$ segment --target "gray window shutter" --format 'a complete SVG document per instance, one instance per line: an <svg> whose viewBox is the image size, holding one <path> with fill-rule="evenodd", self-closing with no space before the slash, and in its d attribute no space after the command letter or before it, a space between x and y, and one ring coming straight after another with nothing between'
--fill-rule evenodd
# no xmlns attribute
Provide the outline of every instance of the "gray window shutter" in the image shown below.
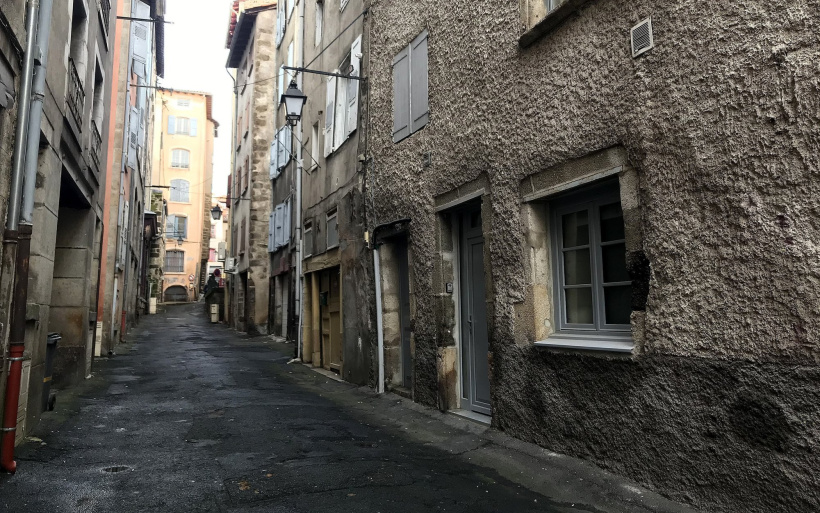
<svg viewBox="0 0 820 513"><path fill-rule="evenodd" d="M356 130L357 126L358 116L359 84L359 80L348 80L347 104L346 137L349 137L352 132ZM362 35L360 35L354 42L351 47L351 65L352 69L351 76L359 77L361 73Z"/></svg>
<svg viewBox="0 0 820 513"><path fill-rule="evenodd" d="M269 216L269 222L268 245L268 252L274 252L274 243L275 221L275 214L271 213Z"/></svg>
<svg viewBox="0 0 820 513"><path fill-rule="evenodd" d="M334 112L336 100L336 77L328 77L326 84L326 109L325 116L326 116L324 132L324 156L327 157L334 151L333 142L333 138Z"/></svg>
<svg viewBox="0 0 820 513"><path fill-rule="evenodd" d="M166 238L173 238L175 230L175 215L169 215L166 219Z"/></svg>
<svg viewBox="0 0 820 513"><path fill-rule="evenodd" d="M283 218L283 239L282 244L287 246L290 242L291 236L291 200L289 199L284 203Z"/></svg>
<svg viewBox="0 0 820 513"><path fill-rule="evenodd" d="M277 178L279 173L278 162L278 137L275 137L270 147L270 161L269 165L270 169L269 174L271 180Z"/></svg>
<svg viewBox="0 0 820 513"><path fill-rule="evenodd" d="M172 135L175 134L176 128L176 117L171 115L168 119L168 133Z"/></svg>
<svg viewBox="0 0 820 513"><path fill-rule="evenodd" d="M285 125L278 133L279 145L279 151L278 164L280 169L289 163L291 155L291 133L290 126Z"/></svg>
<svg viewBox="0 0 820 513"><path fill-rule="evenodd" d="M275 210L275 226L274 243L274 247L277 249L283 245L284 234L283 233L284 209L284 204L278 204Z"/></svg>
<svg viewBox="0 0 820 513"><path fill-rule="evenodd" d="M287 58L287 67L294 67L295 62L294 47L294 42L292 41L289 45L288 49ZM289 70L286 78L287 78L286 82L284 86L286 89L289 85L291 80L295 80L295 72ZM284 90L281 91L284 93Z"/></svg>
<svg viewBox="0 0 820 513"><path fill-rule="evenodd" d="M393 112L394 116L393 135L394 142L399 142L410 135L410 60L409 47L402 50L395 58L393 62Z"/></svg>
<svg viewBox="0 0 820 513"><path fill-rule="evenodd" d="M281 102L281 97L283 93L284 95L285 89L285 79L286 71L282 65L280 68L278 78L278 95L274 104L279 105Z"/></svg>
<svg viewBox="0 0 820 513"><path fill-rule="evenodd" d="M284 33L286 28L284 7L280 6L279 11L278 9L277 24L276 46L278 49L281 44L284 37Z"/></svg>
<svg viewBox="0 0 820 513"><path fill-rule="evenodd" d="M196 136L197 134L197 119L191 118L189 124L189 135L192 136Z"/></svg>
<svg viewBox="0 0 820 513"><path fill-rule="evenodd" d="M127 165L132 169L137 169L137 150L139 134L139 111L134 107L132 107L130 112L129 121L129 144L127 161Z"/></svg>
<svg viewBox="0 0 820 513"><path fill-rule="evenodd" d="M347 104L346 99L346 83L338 81L344 79L337 79L335 112L334 113L335 118L333 132L333 142L334 140L333 149L334 151L340 147L346 139L346 133L345 129L346 117L345 113ZM334 70L335 73L339 73L341 70Z"/></svg>
<svg viewBox="0 0 820 513"><path fill-rule="evenodd" d="M416 131L425 126L428 122L429 116L428 93L428 33L426 30L413 41L410 47L411 54L410 59L411 64L410 83L411 97L410 101L411 111L411 133Z"/></svg>

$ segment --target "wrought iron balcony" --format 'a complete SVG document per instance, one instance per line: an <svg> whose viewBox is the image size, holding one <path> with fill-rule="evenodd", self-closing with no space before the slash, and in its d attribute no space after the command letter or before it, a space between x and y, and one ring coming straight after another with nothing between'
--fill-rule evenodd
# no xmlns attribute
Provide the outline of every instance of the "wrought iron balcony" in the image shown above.
<svg viewBox="0 0 820 513"><path fill-rule="evenodd" d="M96 122L92 120L91 125L91 149L90 147L91 156L99 170L101 166L101 161L102 139L98 128Z"/></svg>
<svg viewBox="0 0 820 513"><path fill-rule="evenodd" d="M82 132L82 118L85 96L81 80L77 71L76 66L73 60L69 58L68 73L68 84L67 105L73 116L78 129Z"/></svg>
<svg viewBox="0 0 820 513"><path fill-rule="evenodd" d="M111 5L110 0L100 0L100 7L102 12L104 23L107 25L109 22L110 13L111 9Z"/></svg>

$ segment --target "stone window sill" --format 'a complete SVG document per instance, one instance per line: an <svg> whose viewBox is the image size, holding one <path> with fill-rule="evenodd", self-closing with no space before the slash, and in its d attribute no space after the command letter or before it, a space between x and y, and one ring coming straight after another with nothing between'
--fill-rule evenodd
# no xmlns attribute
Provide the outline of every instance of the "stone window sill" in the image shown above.
<svg viewBox="0 0 820 513"><path fill-rule="evenodd" d="M544 36L554 30L571 15L590 0L568 0L564 3L550 12L525 32L519 39L519 46L522 48L527 48L531 46Z"/></svg>
<svg viewBox="0 0 820 513"><path fill-rule="evenodd" d="M614 334L597 335L571 334L560 333L551 336L545 340L536 342L534 345L538 347L581 350L590 351L600 351L624 353L632 353L634 347L634 343L631 336Z"/></svg>

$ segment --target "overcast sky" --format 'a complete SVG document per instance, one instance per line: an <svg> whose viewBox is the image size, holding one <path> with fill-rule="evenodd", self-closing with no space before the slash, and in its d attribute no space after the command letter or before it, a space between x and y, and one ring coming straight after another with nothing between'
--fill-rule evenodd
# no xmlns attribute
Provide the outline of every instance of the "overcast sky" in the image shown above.
<svg viewBox="0 0 820 513"><path fill-rule="evenodd" d="M168 88L194 90L213 94L213 118L220 123L219 136L215 141L214 162L214 181L213 190L216 195L226 194L228 176L230 172L230 143L232 120L232 80L224 69L228 53L225 47L231 0L166 0L166 21L174 23L166 25L165 50L165 79L159 82Z"/></svg>

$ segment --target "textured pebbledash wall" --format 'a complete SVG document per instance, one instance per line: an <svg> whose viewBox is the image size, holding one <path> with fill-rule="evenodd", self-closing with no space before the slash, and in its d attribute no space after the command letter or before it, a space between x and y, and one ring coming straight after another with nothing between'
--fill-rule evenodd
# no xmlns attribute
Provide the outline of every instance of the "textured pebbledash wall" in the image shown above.
<svg viewBox="0 0 820 513"><path fill-rule="evenodd" d="M414 257L415 321L415 398L434 405L438 403L437 348L446 345L435 323L439 281L433 274L439 249L435 198L479 180L487 180L483 218L491 285L490 348L494 427L560 452L579 456L636 479L670 497L712 511L815 511L820 509L820 426L820 224L820 48L815 37L820 29L820 3L806 0L777 4L761 0L730 2L592 0L526 49L520 47L521 17L518 2L386 0L372 2L369 73L370 153L374 159L376 224L411 217L411 244ZM520 183L535 174L615 146L623 149L637 176L638 223L651 274L646 312L636 330L644 335L633 356L553 352L516 339L530 278ZM429 30L429 126L396 145L392 142L392 60L423 29ZM635 60L630 55L629 28L651 15L656 48ZM421 155L430 151L432 164L425 168Z"/></svg>

